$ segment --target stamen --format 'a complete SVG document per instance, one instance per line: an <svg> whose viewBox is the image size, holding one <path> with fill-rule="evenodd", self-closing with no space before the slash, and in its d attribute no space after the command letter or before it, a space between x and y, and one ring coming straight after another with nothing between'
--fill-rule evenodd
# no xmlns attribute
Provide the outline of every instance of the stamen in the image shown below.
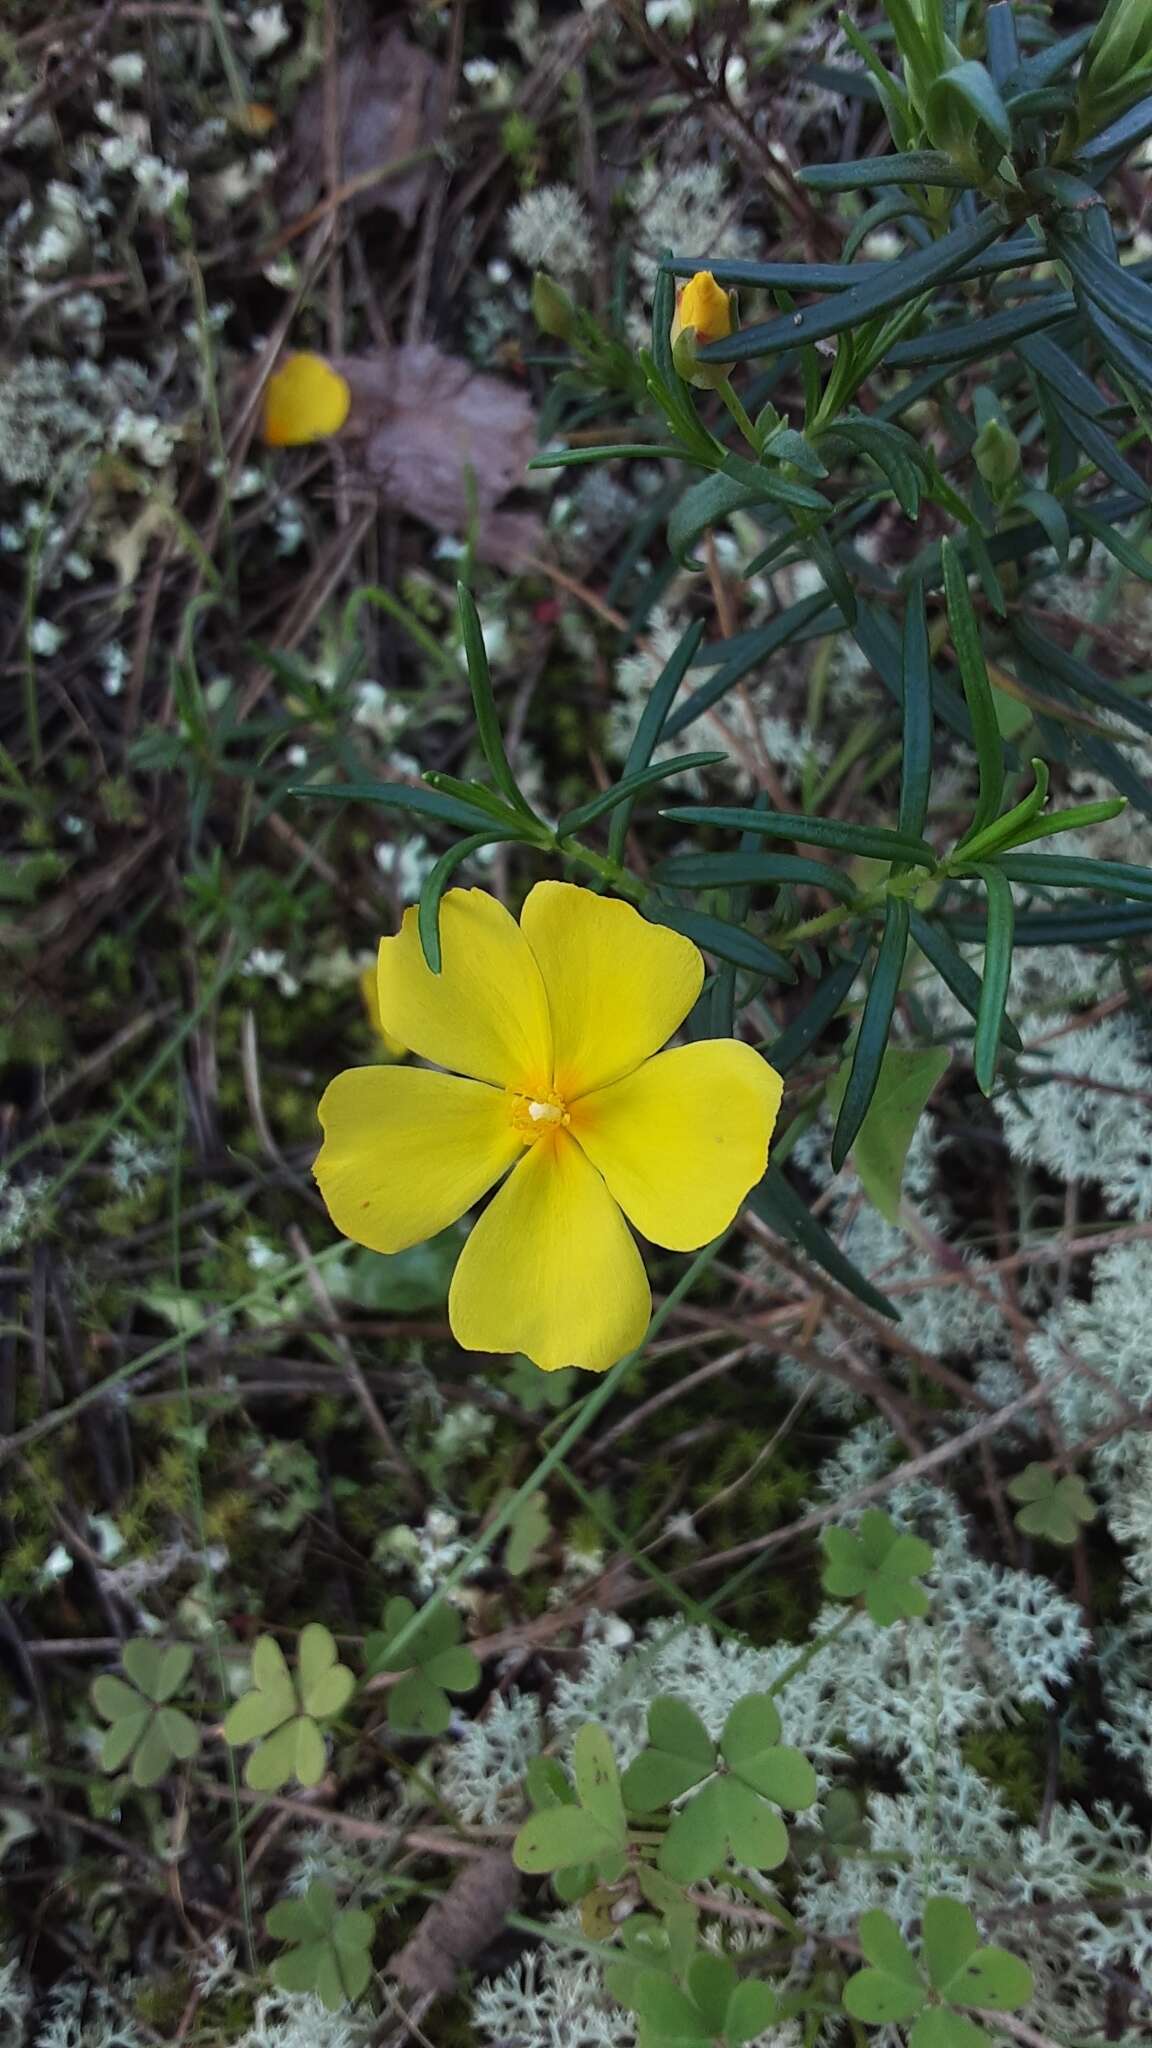
<svg viewBox="0 0 1152 2048"><path fill-rule="evenodd" d="M564 1118L564 1112L559 1104L549 1102L529 1101L528 1106L528 1113L533 1122L555 1124L562 1122Z"/></svg>

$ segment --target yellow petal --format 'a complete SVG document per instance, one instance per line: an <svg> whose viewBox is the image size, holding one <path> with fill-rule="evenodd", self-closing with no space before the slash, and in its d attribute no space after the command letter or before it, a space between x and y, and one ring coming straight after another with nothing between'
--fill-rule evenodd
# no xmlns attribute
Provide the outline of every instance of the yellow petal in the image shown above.
<svg viewBox="0 0 1152 2048"><path fill-rule="evenodd" d="M538 1138L472 1229L455 1271L449 1298L449 1321L458 1342L467 1349L503 1352L522 1351L545 1371L573 1365L601 1372L641 1342L650 1319L651 1297L641 1257L621 1213L594 1167L563 1130Z"/></svg>
<svg viewBox="0 0 1152 2048"><path fill-rule="evenodd" d="M322 357L307 352L289 355L271 376L264 392L263 439L270 446L298 446L336 433L343 426L350 410L350 389L345 379Z"/></svg>
<svg viewBox="0 0 1152 2048"><path fill-rule="evenodd" d="M379 1040L384 1054L388 1059L399 1060L405 1057L407 1048L382 1026L380 1017L378 985L378 966L372 965L363 969L359 975L359 984L362 998L371 1028Z"/></svg>
<svg viewBox="0 0 1152 2048"><path fill-rule="evenodd" d="M547 993L552 1022L555 1091L568 1102L630 1072L665 1043L692 1007L702 985L704 969L699 949L681 935L645 921L632 906L566 883L542 882L532 889L522 911L521 927L538 962Z"/></svg>
<svg viewBox="0 0 1152 2048"><path fill-rule="evenodd" d="M326 1090L317 1111L326 1137L313 1169L332 1222L346 1236L378 1252L395 1253L440 1231L476 1201L520 1154L523 1142L511 1123L508 1099L498 1090L452 1076L411 1068L371 1066L340 1073Z"/></svg>
<svg viewBox="0 0 1152 2048"><path fill-rule="evenodd" d="M671 334L673 343L686 328L693 328L701 345L727 338L732 332L731 295L718 284L710 271L699 271L678 290Z"/></svg>
<svg viewBox="0 0 1152 2048"><path fill-rule="evenodd" d="M438 1065L527 1095L547 1096L551 1083L551 1035L544 987L533 954L515 921L495 898L480 889L448 891L441 903L442 971L433 975L423 958L414 907L405 912L400 934L380 944L378 978L379 1009L383 1028L415 1052Z"/></svg>
<svg viewBox="0 0 1152 2048"><path fill-rule="evenodd" d="M782 1092L782 1079L752 1047L732 1039L699 1042L665 1051L613 1086L580 1101L571 1112L571 1130L632 1222L650 1240L672 1250L693 1250L707 1243L731 1222L747 1193L763 1175Z"/></svg>

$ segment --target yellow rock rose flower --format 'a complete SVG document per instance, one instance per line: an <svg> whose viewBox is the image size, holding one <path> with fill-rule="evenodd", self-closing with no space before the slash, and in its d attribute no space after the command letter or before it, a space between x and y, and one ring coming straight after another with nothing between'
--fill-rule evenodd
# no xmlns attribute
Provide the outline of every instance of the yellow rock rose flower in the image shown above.
<svg viewBox="0 0 1152 2048"><path fill-rule="evenodd" d="M269 379L264 392L262 436L268 446L302 445L337 433L347 419L351 401L350 387L344 377L322 356L305 352L288 355Z"/></svg>
<svg viewBox="0 0 1152 2048"><path fill-rule="evenodd" d="M451 1284L448 1315L455 1339L468 1350L524 1352L546 1371L572 1365L602 1372L643 1339L652 1303L641 1255L624 1217L655 1244L683 1252L703 1246L726 1227L763 1173L782 1091L781 1078L755 1050L731 1038L660 1050L689 1012L703 983L703 960L690 940L644 920L632 906L562 882L533 887L519 922L483 890L451 890L441 902L442 972L433 975L422 955L414 908L406 911L400 933L380 944L378 991L381 1024L416 1054L443 1069L374 1066L342 1073L328 1086L318 1110L325 1137L314 1171L333 1222L347 1237L383 1253L396 1253L442 1230L508 1175L466 1240Z"/></svg>

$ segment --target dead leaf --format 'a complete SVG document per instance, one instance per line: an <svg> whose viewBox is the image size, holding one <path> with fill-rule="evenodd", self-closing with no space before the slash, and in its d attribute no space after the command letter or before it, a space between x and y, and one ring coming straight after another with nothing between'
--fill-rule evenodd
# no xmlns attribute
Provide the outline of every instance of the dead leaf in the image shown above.
<svg viewBox="0 0 1152 2048"><path fill-rule="evenodd" d="M503 1931L506 1915L516 1903L519 1889L518 1874L507 1851L491 1851L466 1864L445 1893L430 1907L412 1937L388 1964L388 1972L408 1990L432 1997L453 1991L459 1967L477 1958Z"/></svg>
<svg viewBox="0 0 1152 2048"><path fill-rule="evenodd" d="M397 347L388 357L333 358L352 391L351 417L341 439L367 482L377 485L392 503L442 533L464 534L476 506L478 550L485 559L508 569L538 550L544 533L541 520L532 512L495 511L498 503L525 480L526 466L537 445L536 415L528 394L504 380L475 370L468 362L444 354L432 344Z"/></svg>
<svg viewBox="0 0 1152 2048"><path fill-rule="evenodd" d="M338 80L342 183L352 180L433 144L442 130L445 109L444 68L394 26L378 41L369 36L349 47L340 60ZM297 107L288 157L284 206L289 215L305 211L320 195L320 170L325 162L325 82L320 76L303 93ZM357 214L385 207L410 227L424 200L432 160L368 186L346 203Z"/></svg>

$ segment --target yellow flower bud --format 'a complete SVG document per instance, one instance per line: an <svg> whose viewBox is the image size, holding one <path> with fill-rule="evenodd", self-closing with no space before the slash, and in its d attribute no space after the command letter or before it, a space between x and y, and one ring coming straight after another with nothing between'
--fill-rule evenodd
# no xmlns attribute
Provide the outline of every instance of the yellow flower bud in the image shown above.
<svg viewBox="0 0 1152 2048"><path fill-rule="evenodd" d="M734 326L733 295L719 286L710 272L700 271L677 289L676 305L670 331L673 358L678 374L699 389L717 389L728 380L728 366L697 364L696 347L725 339L732 333Z"/></svg>
<svg viewBox="0 0 1152 2048"><path fill-rule="evenodd" d="M673 346L682 332L689 328L694 329L698 345L702 345L726 339L733 331L732 305L731 294L718 285L711 272L700 271L678 289L670 336Z"/></svg>
<svg viewBox="0 0 1152 2048"><path fill-rule="evenodd" d="M262 434L268 446L297 446L336 434L347 419L352 396L346 380L321 356L305 352L289 355L272 375L265 389Z"/></svg>
<svg viewBox="0 0 1152 2048"><path fill-rule="evenodd" d="M564 340L571 338L576 322L576 309L568 294L546 272L538 271L533 279L532 308L538 327L549 336Z"/></svg>

